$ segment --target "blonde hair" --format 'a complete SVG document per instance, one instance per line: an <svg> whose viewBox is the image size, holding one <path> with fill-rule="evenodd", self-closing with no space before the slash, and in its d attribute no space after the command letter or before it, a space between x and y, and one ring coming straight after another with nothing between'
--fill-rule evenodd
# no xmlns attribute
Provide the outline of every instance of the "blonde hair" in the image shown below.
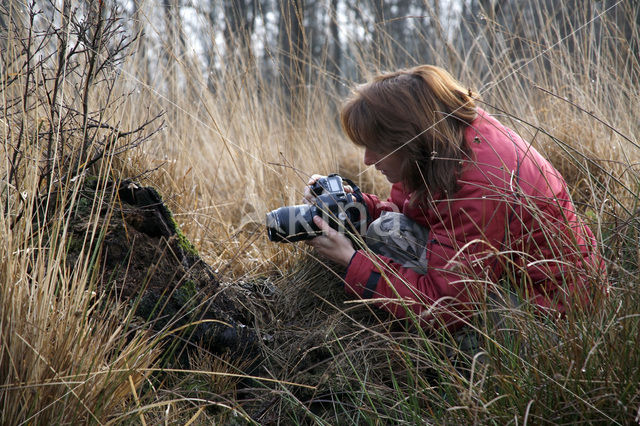
<svg viewBox="0 0 640 426"><path fill-rule="evenodd" d="M473 91L465 88L444 69L429 64L378 75L371 81L356 88L352 96L347 100L340 113L342 126L348 137L356 144L381 154L399 153L403 159L401 174L405 190L413 193L412 201L440 193L454 193L457 188L457 180L462 168L461 160L469 157L470 149L464 140L464 129L474 120L477 114Z"/></svg>

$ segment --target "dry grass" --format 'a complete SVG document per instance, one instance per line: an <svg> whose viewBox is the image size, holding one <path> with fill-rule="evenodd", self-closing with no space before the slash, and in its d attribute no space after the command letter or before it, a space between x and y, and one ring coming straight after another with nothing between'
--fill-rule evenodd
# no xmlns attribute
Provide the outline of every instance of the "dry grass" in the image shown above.
<svg viewBox="0 0 640 426"><path fill-rule="evenodd" d="M86 247L73 265L64 262L68 246L68 218L58 213L51 220L52 226L36 228L26 221L11 229L12 216L3 216L0 222L4 242L1 249L0 264L2 313L0 323L2 338L0 344L0 367L3 379L0 387L1 423L10 424L18 419L39 424L65 422L96 422L115 412L124 411L127 401L133 401L133 391L143 383L148 374L143 370L153 364L158 353L152 340L126 326L130 313L120 307L105 304L103 297L95 293L95 252ZM99 239L100 230L93 228L87 234L88 239ZM31 194L28 202L33 203L34 198ZM35 189L31 187L29 193L34 195ZM74 194L61 194L63 198Z"/></svg>
<svg viewBox="0 0 640 426"><path fill-rule="evenodd" d="M526 311L514 312L514 329L529 337L524 345L507 335L490 340L491 364L474 363L472 378L462 377L449 358L436 356L452 346L448 335L434 340L419 332L401 333L388 318L376 320L367 306L345 303L334 275L309 266L306 246L269 244L262 226L265 213L282 205L299 204L309 174L339 172L355 180L363 190L383 195L388 189L383 178L362 166L359 152L348 143L335 123L341 95L332 91L331 75L320 72L293 122L272 83L264 80L253 63L241 58L207 82L193 59L169 50L170 68L159 64L154 74L163 84L147 80L138 69L136 56L129 58L117 83L124 94L134 90L108 117L122 128L134 128L156 111L166 110L164 130L143 146L103 164L100 176L138 176L141 183L158 187L184 232L226 281L274 278L281 289L269 322L258 326L283 338L266 349L273 378L318 386L315 394L282 385L271 388L279 415L296 415L319 422L423 421L425 417L444 421L470 423L543 422L559 406L567 411L549 421L620 421L633 418L639 399L637 392L637 273L640 256L634 212L638 207L638 126L640 66L626 61L629 46L618 43L618 27L603 14L601 44L594 42L594 26L575 27L569 39L560 39L556 28L522 28L515 34L492 22L486 27L496 46L481 54L478 45L469 52L444 51L435 62L457 71L462 81L479 89L486 109L497 114L545 154L564 175L604 248L615 289L610 302L597 316L579 312L559 333L563 345L555 345L549 325L532 320ZM148 385L139 393L155 357L154 343L122 326L129 319L127 309L107 310L91 292L95 281L91 252L85 252L74 267L64 266L67 216L55 215L48 229L34 229L28 221L12 230L10 216L0 216L1 339L0 344L0 423L102 422L133 417L155 423L166 421L210 422L216 416L201 409L212 402L188 398L179 388L160 391ZM310 401L333 399L335 418L314 417ZM209 381L199 378L190 382L213 389L232 387L234 379ZM375 51L357 51L363 75L370 72ZM25 187L31 204L38 190L35 176L25 175ZM224 369L220 363L204 357L198 361L203 369ZM514 60L509 43L518 40L523 60ZM439 371L440 387L432 386L433 371ZM99 239L99 229L93 228L86 238ZM73 184L65 195L71 199L77 189ZM619 418L613 415L621 406L625 411ZM36 144L33 159L44 146ZM568 40L578 48L568 49Z"/></svg>

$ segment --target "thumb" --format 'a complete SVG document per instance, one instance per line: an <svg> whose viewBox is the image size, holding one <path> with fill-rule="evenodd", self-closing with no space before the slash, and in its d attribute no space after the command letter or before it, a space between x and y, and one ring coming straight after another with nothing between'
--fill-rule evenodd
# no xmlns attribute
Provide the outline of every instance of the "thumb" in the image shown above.
<svg viewBox="0 0 640 426"><path fill-rule="evenodd" d="M322 217L318 216L313 216L313 220L316 226L322 231L326 233L330 233L333 231L335 232L330 226Z"/></svg>

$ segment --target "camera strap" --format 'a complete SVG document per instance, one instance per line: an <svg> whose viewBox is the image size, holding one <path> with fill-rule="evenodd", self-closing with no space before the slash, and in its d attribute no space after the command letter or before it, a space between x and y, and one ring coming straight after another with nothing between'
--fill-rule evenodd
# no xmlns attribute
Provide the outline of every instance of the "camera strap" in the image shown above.
<svg viewBox="0 0 640 426"><path fill-rule="evenodd" d="M348 184L353 189L354 197L355 195L357 201L362 202L363 202L363 198L361 190L359 188L351 179L347 178L341 176L342 180Z"/></svg>
<svg viewBox="0 0 640 426"><path fill-rule="evenodd" d="M364 199L363 195L360 189L352 180L348 178L342 177L342 180L348 184L353 190L353 196L355 197L356 201L362 204L366 207L366 203ZM366 224L370 224L370 219L368 209L365 208L366 214Z"/></svg>

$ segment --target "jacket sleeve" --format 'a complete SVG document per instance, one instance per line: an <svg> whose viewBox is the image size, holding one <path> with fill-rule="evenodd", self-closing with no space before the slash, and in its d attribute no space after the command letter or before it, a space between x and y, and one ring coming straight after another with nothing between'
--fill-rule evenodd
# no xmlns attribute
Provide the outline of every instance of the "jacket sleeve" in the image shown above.
<svg viewBox="0 0 640 426"><path fill-rule="evenodd" d="M397 318L402 319L416 317L421 325L435 328L448 327L452 329L457 328L468 315L464 310L464 295L460 285L454 285L455 279L446 280L446 271L438 278L433 272L421 275L410 269L402 267L388 258L358 250L352 259L345 278L345 290L364 299L376 299L376 305L389 312Z"/></svg>
<svg viewBox="0 0 640 426"><path fill-rule="evenodd" d="M374 299L376 305L392 314L399 319L416 317L423 327L458 329L475 309L471 302L484 292L483 277L489 274L493 277L501 273L501 266L492 255L493 249L504 236L504 215L498 212L500 203L487 199L473 204L474 210L455 205L448 217L449 226L453 221L458 232L454 237L444 220L438 225L431 228L427 249L427 273L420 274L409 268L403 267L391 259L363 250L358 250L349 264L345 277L345 290L364 299ZM481 222L470 220L484 216L487 220ZM491 232L492 238L487 238L486 230Z"/></svg>

